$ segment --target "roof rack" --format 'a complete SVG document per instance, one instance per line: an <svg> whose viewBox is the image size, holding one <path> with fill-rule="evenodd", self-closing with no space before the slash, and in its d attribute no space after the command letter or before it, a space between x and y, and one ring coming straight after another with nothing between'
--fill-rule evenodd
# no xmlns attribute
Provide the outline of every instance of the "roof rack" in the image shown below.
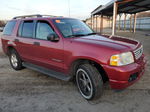
<svg viewBox="0 0 150 112"><path fill-rule="evenodd" d="M64 17L62 16L58 16L48 15L44 15L37 14L33 15L29 15L19 16L14 17L13 19L26 18L35 17L39 18L37 17Z"/></svg>

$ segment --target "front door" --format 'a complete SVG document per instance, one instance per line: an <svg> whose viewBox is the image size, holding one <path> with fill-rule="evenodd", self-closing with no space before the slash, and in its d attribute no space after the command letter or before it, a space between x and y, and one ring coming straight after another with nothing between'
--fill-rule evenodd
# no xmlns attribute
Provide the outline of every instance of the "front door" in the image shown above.
<svg viewBox="0 0 150 112"><path fill-rule="evenodd" d="M60 38L58 42L52 42L48 40L47 41L47 36L52 33L55 33L54 29L51 26L48 21L43 21L43 20L41 21L37 21L36 25L35 36L35 41L33 42L32 49L34 53L35 61L36 59L35 64L58 71L63 71L63 65L64 63L63 54L64 56L63 51L63 40Z"/></svg>

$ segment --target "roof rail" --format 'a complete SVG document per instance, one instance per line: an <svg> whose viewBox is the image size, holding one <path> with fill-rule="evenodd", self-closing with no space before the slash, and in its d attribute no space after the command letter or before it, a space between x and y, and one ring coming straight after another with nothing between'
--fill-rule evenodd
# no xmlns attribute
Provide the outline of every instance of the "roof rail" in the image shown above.
<svg viewBox="0 0 150 112"><path fill-rule="evenodd" d="M36 17L64 17L62 16L58 16L48 15L44 15L37 14L33 15L29 15L19 16L14 17L13 19L25 18Z"/></svg>

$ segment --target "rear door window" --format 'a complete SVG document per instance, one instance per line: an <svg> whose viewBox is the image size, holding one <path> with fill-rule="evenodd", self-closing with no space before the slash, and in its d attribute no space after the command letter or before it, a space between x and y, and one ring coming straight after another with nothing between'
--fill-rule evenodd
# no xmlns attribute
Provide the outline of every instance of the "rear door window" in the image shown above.
<svg viewBox="0 0 150 112"><path fill-rule="evenodd" d="M16 24L16 21L11 21L7 23L4 29L3 34L6 35L11 35L13 32L13 30Z"/></svg>
<svg viewBox="0 0 150 112"><path fill-rule="evenodd" d="M21 35L23 37L32 38L33 37L34 29L34 22L32 21L24 21L22 26L22 30Z"/></svg>

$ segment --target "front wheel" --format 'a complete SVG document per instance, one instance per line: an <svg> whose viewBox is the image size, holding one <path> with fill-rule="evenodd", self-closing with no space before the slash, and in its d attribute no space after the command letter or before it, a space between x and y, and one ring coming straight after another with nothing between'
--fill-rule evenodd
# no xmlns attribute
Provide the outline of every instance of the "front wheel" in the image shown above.
<svg viewBox="0 0 150 112"><path fill-rule="evenodd" d="M101 75L95 67L89 64L82 64L84 65L80 65L76 72L76 80L77 86L79 90L79 91L84 98L88 100L92 100L97 99L102 95L103 91L103 81Z"/></svg>

